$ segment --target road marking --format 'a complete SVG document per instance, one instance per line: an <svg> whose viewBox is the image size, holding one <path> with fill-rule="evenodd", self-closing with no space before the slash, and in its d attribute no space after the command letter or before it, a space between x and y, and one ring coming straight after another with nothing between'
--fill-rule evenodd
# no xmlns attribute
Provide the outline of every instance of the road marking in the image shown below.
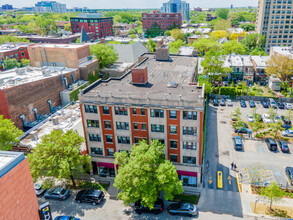
<svg viewBox="0 0 293 220"><path fill-rule="evenodd" d="M210 185L213 181L212 180L212 179L211 175L210 174L209 181L208 181Z"/></svg>
<svg viewBox="0 0 293 220"><path fill-rule="evenodd" d="M217 174L217 184L218 188L223 188L222 172L223 171L218 171Z"/></svg>
<svg viewBox="0 0 293 220"><path fill-rule="evenodd" d="M231 181L232 179L229 175L227 179L229 180L229 184L230 186L232 182Z"/></svg>

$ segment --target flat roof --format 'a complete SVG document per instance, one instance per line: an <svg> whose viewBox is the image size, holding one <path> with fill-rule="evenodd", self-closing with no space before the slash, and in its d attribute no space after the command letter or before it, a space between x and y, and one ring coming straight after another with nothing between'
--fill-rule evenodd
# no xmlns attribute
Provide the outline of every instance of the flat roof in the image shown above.
<svg viewBox="0 0 293 220"><path fill-rule="evenodd" d="M55 67L47 66L45 67L32 67L16 68L2 72L0 72L0 89L4 89L16 86L23 84L32 82L40 80L47 78L54 77L63 74L72 72L78 70L73 68L59 67Z"/></svg>
<svg viewBox="0 0 293 220"><path fill-rule="evenodd" d="M1 44L0 47L0 53L3 52L5 52L18 49L22 47L26 47L32 44L30 43L21 43L23 44L19 43L4 43L6 44Z"/></svg>
<svg viewBox="0 0 293 220"><path fill-rule="evenodd" d="M193 54L194 48L194 47L181 46L179 49L179 53L178 54L180 55L189 56Z"/></svg>
<svg viewBox="0 0 293 220"><path fill-rule="evenodd" d="M270 56L251 56L251 59L255 62L256 66L256 67L261 68L266 68L267 64L267 62L270 58Z"/></svg>
<svg viewBox="0 0 293 220"><path fill-rule="evenodd" d="M24 154L19 152L5 151L0 151L0 178L10 171L12 169L18 164L25 159L25 158Z"/></svg>
<svg viewBox="0 0 293 220"><path fill-rule="evenodd" d="M51 48L78 48L83 47L87 44L37 44L30 46L32 47L36 47Z"/></svg>
<svg viewBox="0 0 293 220"><path fill-rule="evenodd" d="M60 37L53 35L39 36L41 35L30 35L22 36L18 36L18 38L29 38L44 39L65 39L75 37L79 37L81 33L76 33L74 34L68 35L64 35Z"/></svg>
<svg viewBox="0 0 293 220"><path fill-rule="evenodd" d="M203 88L196 86L197 59L196 57L192 57L176 55L169 55L171 61L157 61L155 58L155 54L148 53L143 55L144 60L135 67L135 68L139 69L147 67L148 71L148 83L144 86L133 85L131 71L127 73L120 78L111 78L105 81L99 80L82 91L79 96L79 100L86 103L93 102L102 104L131 105L138 105L177 108L188 108L192 109L197 108L203 108ZM174 82L179 85L175 88L168 88L167 83Z"/></svg>
<svg viewBox="0 0 293 220"><path fill-rule="evenodd" d="M281 55L287 56L291 56L289 57L293 58L293 47L271 47L271 50Z"/></svg>

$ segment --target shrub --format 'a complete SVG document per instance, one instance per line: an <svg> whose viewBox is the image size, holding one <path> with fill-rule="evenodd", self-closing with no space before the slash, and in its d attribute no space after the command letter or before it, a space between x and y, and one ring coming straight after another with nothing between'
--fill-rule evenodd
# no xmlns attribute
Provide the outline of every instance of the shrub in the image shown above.
<svg viewBox="0 0 293 220"><path fill-rule="evenodd" d="M235 95L235 88L233 87L221 87L219 93L221 95L228 95L232 97L235 97L236 93Z"/></svg>

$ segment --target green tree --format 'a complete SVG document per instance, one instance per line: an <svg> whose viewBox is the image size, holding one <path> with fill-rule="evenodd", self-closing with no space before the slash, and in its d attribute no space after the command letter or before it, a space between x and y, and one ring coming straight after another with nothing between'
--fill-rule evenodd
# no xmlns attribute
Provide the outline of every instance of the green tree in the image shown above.
<svg viewBox="0 0 293 220"><path fill-rule="evenodd" d="M118 60L118 54L113 47L113 46L102 44L95 44L90 46L90 51L93 56L98 59L100 68L103 68L111 64L112 64Z"/></svg>
<svg viewBox="0 0 293 220"><path fill-rule="evenodd" d="M231 26L231 21L229 20L213 20L214 24L215 25L212 25L213 30L217 31L218 30L226 31L233 26Z"/></svg>
<svg viewBox="0 0 293 220"><path fill-rule="evenodd" d="M268 201L269 201L270 205L270 210L272 210L272 206L273 202L277 202L281 200L285 193L284 192L275 181L264 188L260 189L259 193L262 198Z"/></svg>
<svg viewBox="0 0 293 220"><path fill-rule="evenodd" d="M162 30L160 26L155 22L153 26L148 30L146 31L146 35L149 37L154 37L158 36L162 34Z"/></svg>
<svg viewBox="0 0 293 220"><path fill-rule="evenodd" d="M4 150L7 151L11 150L14 145L15 144L19 142L19 140L18 138L23 135L23 132L16 127L13 122L9 119L4 119L3 115L0 115L0 150Z"/></svg>
<svg viewBox="0 0 293 220"><path fill-rule="evenodd" d="M207 52L211 50L214 51L221 47L220 43L212 39L200 38L192 43L192 46L198 51L198 55L200 56L204 56L206 53Z"/></svg>
<svg viewBox="0 0 293 220"><path fill-rule="evenodd" d="M172 31L168 30L164 32L164 35L167 36L171 36L171 32Z"/></svg>
<svg viewBox="0 0 293 220"><path fill-rule="evenodd" d="M170 53L173 54L177 54L180 47L184 45L184 43L180 38L179 40L172 42L168 45Z"/></svg>
<svg viewBox="0 0 293 220"><path fill-rule="evenodd" d="M174 29L170 31L171 35L171 37L175 39L175 40L179 40L179 39L183 41L184 39L184 33L179 29Z"/></svg>
<svg viewBox="0 0 293 220"><path fill-rule="evenodd" d="M239 25L239 28L241 28L248 32L249 31L254 31L255 29L255 24L249 23L246 23Z"/></svg>
<svg viewBox="0 0 293 220"><path fill-rule="evenodd" d="M132 34L131 33L130 38L133 39L137 38L137 35L136 34Z"/></svg>
<svg viewBox="0 0 293 220"><path fill-rule="evenodd" d="M245 47L240 43L239 43L235 40L231 41L228 41L222 44L220 48L220 53L224 55L229 55L233 53L237 54L244 55L247 53L246 47Z"/></svg>
<svg viewBox="0 0 293 220"><path fill-rule="evenodd" d="M276 114L275 110L273 110L275 109L271 107L271 109L270 107L267 113L270 119L274 121Z"/></svg>
<svg viewBox="0 0 293 220"><path fill-rule="evenodd" d="M64 25L64 30L67 31L71 31L71 23L68 23Z"/></svg>
<svg viewBox="0 0 293 220"><path fill-rule="evenodd" d="M252 184L256 184L260 185L264 184L266 180L269 176L267 171L264 167L259 164L261 163L255 163L244 169L248 172L251 185Z"/></svg>
<svg viewBox="0 0 293 220"><path fill-rule="evenodd" d="M285 119L289 121L293 121L293 113L291 109L288 110L287 109L284 115Z"/></svg>
<svg viewBox="0 0 293 220"><path fill-rule="evenodd" d="M150 39L149 40L148 44L149 48L149 50L152 54L155 50L156 48L156 43Z"/></svg>
<svg viewBox="0 0 293 220"><path fill-rule="evenodd" d="M29 59L22 59L21 61L21 65L22 67L27 66L29 66L31 64Z"/></svg>
<svg viewBox="0 0 293 220"><path fill-rule="evenodd" d="M266 38L265 37L265 36L257 34L258 33L253 33L255 34L249 34L245 35L245 36L240 42L246 46L248 49L249 47L249 51L251 51L257 48L261 48L265 43Z"/></svg>
<svg viewBox="0 0 293 220"><path fill-rule="evenodd" d="M280 78L283 82L290 81L293 75L293 60L290 56L280 55L273 55L275 56L271 56L267 63L267 66L266 73L268 76L275 75L275 76Z"/></svg>
<svg viewBox="0 0 293 220"><path fill-rule="evenodd" d="M129 29L128 33L129 35L136 34L136 30L134 29Z"/></svg>
<svg viewBox="0 0 293 220"><path fill-rule="evenodd" d="M229 14L229 10L224 8L223 8L216 10L216 12L217 16L225 20L227 19Z"/></svg>
<svg viewBox="0 0 293 220"><path fill-rule="evenodd" d="M4 63L6 67L6 69L11 69L15 67L20 67L20 63L14 58L12 59L6 58L4 61Z"/></svg>
<svg viewBox="0 0 293 220"><path fill-rule="evenodd" d="M28 156L29 163L32 176L35 180L45 176L48 177L54 177L59 180L63 178L69 180L71 180L74 187L76 186L75 181L75 176L84 173L89 169L91 158L87 155L81 155L80 148L81 144L84 142L84 138L79 135L77 131L70 130L65 133L59 130L54 130L50 134L46 135L41 138L41 142L37 144L37 145Z"/></svg>
<svg viewBox="0 0 293 220"><path fill-rule="evenodd" d="M147 207L153 208L155 202L159 196L160 192L164 192L164 196L166 200L173 200L174 195L183 193L182 182L179 180L175 165L173 165L170 161L165 159L164 152L165 146L161 144L158 140L153 140L149 146L146 141L142 141L137 145L133 145L130 154L124 151L115 154L115 163L119 165L118 173L115 179L114 185L119 191L118 196L126 205L141 200L143 205Z"/></svg>

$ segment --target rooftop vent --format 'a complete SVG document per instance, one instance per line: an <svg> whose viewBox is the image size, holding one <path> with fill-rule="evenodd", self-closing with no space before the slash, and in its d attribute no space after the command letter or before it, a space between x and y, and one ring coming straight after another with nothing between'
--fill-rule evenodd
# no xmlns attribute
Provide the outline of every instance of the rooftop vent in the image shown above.
<svg viewBox="0 0 293 220"><path fill-rule="evenodd" d="M159 61L169 61L169 48L167 47L160 47L162 48L158 48L156 51L156 60Z"/></svg>
<svg viewBox="0 0 293 220"><path fill-rule="evenodd" d="M137 85L146 85L148 81L148 68L146 67L137 67L131 70L132 76L132 84Z"/></svg>
<svg viewBox="0 0 293 220"><path fill-rule="evenodd" d="M170 82L167 84L167 88L175 88L179 85L175 82Z"/></svg>
<svg viewBox="0 0 293 220"><path fill-rule="evenodd" d="M26 75L26 73L25 68L20 68L16 69L17 76L18 75Z"/></svg>

